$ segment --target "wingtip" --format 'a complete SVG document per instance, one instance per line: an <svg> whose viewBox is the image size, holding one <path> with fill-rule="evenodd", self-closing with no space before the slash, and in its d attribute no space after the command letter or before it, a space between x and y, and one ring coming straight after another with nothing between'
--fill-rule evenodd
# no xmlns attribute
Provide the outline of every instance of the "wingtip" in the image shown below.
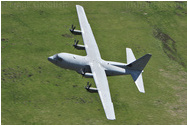
<svg viewBox="0 0 188 126"><path fill-rule="evenodd" d="M112 117L107 117L108 120L116 120L115 115Z"/></svg>
<svg viewBox="0 0 188 126"><path fill-rule="evenodd" d="M145 93L145 91L140 91L140 93Z"/></svg>
<svg viewBox="0 0 188 126"><path fill-rule="evenodd" d="M132 49L127 47L126 50L132 50Z"/></svg>
<svg viewBox="0 0 188 126"><path fill-rule="evenodd" d="M110 120L116 120L116 118L112 118L114 119L107 119Z"/></svg>
<svg viewBox="0 0 188 126"><path fill-rule="evenodd" d="M115 113L113 114L111 113L110 115L106 115L107 119L110 120L116 120Z"/></svg>
<svg viewBox="0 0 188 126"><path fill-rule="evenodd" d="M82 7L83 8L81 5L76 5L76 7Z"/></svg>

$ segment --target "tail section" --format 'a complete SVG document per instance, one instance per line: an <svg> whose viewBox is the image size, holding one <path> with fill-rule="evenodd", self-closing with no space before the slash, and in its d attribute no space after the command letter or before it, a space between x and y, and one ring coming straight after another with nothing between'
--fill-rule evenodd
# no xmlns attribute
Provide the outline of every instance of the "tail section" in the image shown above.
<svg viewBox="0 0 188 126"><path fill-rule="evenodd" d="M127 65L128 64L136 60L136 59L131 49L130 48L126 48L127 61Z"/></svg>
<svg viewBox="0 0 188 126"><path fill-rule="evenodd" d="M140 92L145 93L143 81L142 76L142 72L144 68L148 62L151 57L151 54L147 54L140 58L136 60L136 59L131 49L130 48L126 48L127 59L127 63L128 65L126 67L127 71L128 70L132 77L135 82L135 83L137 87Z"/></svg>
<svg viewBox="0 0 188 126"><path fill-rule="evenodd" d="M142 71L131 71L131 75L133 79L134 80L136 85L138 89L141 93L145 93L143 80L142 75Z"/></svg>
<svg viewBox="0 0 188 126"><path fill-rule="evenodd" d="M141 70L142 71L148 62L151 57L151 54L147 54L142 57L138 59L127 65L129 68L129 69L136 70Z"/></svg>

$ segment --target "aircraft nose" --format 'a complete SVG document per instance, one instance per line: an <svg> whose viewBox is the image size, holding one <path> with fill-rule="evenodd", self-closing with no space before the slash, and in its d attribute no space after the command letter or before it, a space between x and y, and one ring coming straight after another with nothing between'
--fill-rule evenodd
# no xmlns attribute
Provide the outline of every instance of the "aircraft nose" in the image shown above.
<svg viewBox="0 0 188 126"><path fill-rule="evenodd" d="M49 56L51 57L48 57L48 59L51 63L53 60L53 56Z"/></svg>

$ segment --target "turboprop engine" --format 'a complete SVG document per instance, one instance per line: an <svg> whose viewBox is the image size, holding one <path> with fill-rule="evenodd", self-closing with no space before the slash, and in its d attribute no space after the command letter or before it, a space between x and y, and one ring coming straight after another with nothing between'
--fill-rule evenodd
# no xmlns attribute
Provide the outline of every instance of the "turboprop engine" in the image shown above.
<svg viewBox="0 0 188 126"><path fill-rule="evenodd" d="M84 75L82 74L85 78L93 78L93 74L91 73L85 73Z"/></svg>
<svg viewBox="0 0 188 126"><path fill-rule="evenodd" d="M82 32L79 30L75 30L76 26L72 25L71 29L69 29L71 33L75 34L76 35L81 35Z"/></svg>
<svg viewBox="0 0 188 126"><path fill-rule="evenodd" d="M93 78L93 74L91 73L87 73L85 69L85 68L81 70L81 73L83 77L88 78Z"/></svg>
<svg viewBox="0 0 188 126"><path fill-rule="evenodd" d="M73 46L75 46L73 47L79 50L85 50L85 46L83 45L79 45L78 42L80 41L75 39L74 42Z"/></svg>
<svg viewBox="0 0 188 126"><path fill-rule="evenodd" d="M89 82L87 82L87 86L85 86L85 89L91 93L97 93L98 91L98 89L96 88L91 87L92 84L89 84Z"/></svg>

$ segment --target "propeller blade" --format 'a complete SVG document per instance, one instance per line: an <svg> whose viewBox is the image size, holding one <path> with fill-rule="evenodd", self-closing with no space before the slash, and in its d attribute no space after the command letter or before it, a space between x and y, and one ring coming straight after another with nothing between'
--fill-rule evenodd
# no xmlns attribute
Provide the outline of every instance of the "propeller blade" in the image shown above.
<svg viewBox="0 0 188 126"><path fill-rule="evenodd" d="M78 44L79 40L77 40L76 45Z"/></svg>
<svg viewBox="0 0 188 126"><path fill-rule="evenodd" d="M89 82L87 82L87 88L89 86Z"/></svg>
<svg viewBox="0 0 188 126"><path fill-rule="evenodd" d="M75 31L73 30L77 27L72 24L71 29L72 27L71 31Z"/></svg>
<svg viewBox="0 0 188 126"><path fill-rule="evenodd" d="M72 25L72 26L73 31L76 27L77 26Z"/></svg>
<svg viewBox="0 0 188 126"><path fill-rule="evenodd" d="M90 82L89 88L90 88L92 84Z"/></svg>
<svg viewBox="0 0 188 126"><path fill-rule="evenodd" d="M86 68L82 69L81 73L83 77L85 74L85 69Z"/></svg>
<svg viewBox="0 0 188 126"><path fill-rule="evenodd" d="M87 83L87 87L86 85L85 87L88 91L89 89L90 88L92 84L91 85L88 81Z"/></svg>
<svg viewBox="0 0 188 126"><path fill-rule="evenodd" d="M80 40L76 40L75 38L73 46L76 47L79 41Z"/></svg>

